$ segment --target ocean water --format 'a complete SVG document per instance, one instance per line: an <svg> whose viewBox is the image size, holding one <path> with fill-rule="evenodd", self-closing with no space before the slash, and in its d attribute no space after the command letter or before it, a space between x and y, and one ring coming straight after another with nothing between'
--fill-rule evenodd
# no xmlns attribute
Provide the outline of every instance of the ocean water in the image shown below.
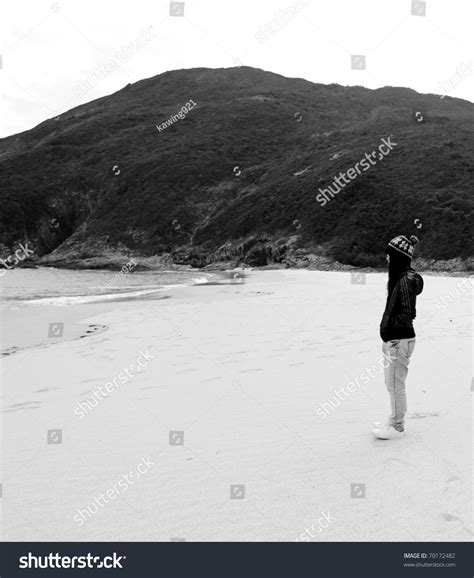
<svg viewBox="0 0 474 578"><path fill-rule="evenodd" d="M1 307L9 309L39 305L69 305L121 299L131 297L149 296L170 288L212 282L215 275L192 270L177 271L130 272L87 270L69 270L52 268L3 270L0 280Z"/></svg>

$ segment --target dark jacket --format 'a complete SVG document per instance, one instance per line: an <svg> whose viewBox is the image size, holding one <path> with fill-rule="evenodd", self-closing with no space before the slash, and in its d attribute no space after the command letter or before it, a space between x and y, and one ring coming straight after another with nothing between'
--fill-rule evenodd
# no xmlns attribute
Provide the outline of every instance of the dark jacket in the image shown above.
<svg viewBox="0 0 474 578"><path fill-rule="evenodd" d="M386 341L415 337L415 333L413 327L413 320L416 316L416 296L422 293L424 283L422 277L412 269L409 269L401 274L391 294L388 296L385 309L380 326L380 335L383 341L388 342Z"/></svg>

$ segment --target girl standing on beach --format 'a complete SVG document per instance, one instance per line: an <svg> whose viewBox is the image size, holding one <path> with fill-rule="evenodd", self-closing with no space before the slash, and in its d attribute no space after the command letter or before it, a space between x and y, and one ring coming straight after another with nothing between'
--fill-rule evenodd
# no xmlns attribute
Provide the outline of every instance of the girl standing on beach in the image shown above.
<svg viewBox="0 0 474 578"><path fill-rule="evenodd" d="M390 397L391 413L387 424L376 423L372 432L378 439L396 439L404 437L404 421L407 408L405 383L408 371L408 365L415 346L415 332L413 326L413 320L416 316L416 297L423 291L423 278L411 268L411 261L418 238L412 235L409 240L406 236L397 236L388 243L386 252L389 265L388 278L388 293L385 309L380 326L380 335L383 341L382 350L389 363L385 368L385 383Z"/></svg>

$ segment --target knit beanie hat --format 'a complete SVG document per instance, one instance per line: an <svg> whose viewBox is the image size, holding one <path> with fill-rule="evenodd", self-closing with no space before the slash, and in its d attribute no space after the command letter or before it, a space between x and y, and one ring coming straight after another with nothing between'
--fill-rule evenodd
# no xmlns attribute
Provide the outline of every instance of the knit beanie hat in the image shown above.
<svg viewBox="0 0 474 578"><path fill-rule="evenodd" d="M418 242L418 238L413 235L408 239L407 237L401 235L392 239L389 243L387 248L387 252L391 252L392 249L402 254L407 257L411 260L413 256L415 246Z"/></svg>

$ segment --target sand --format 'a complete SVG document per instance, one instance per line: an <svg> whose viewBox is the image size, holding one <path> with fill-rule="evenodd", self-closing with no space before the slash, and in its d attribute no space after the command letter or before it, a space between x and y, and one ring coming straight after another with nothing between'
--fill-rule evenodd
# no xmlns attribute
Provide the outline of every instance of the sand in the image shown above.
<svg viewBox="0 0 474 578"><path fill-rule="evenodd" d="M364 382L327 413L320 408L335 396L334 392L380 362L382 349L377 330L383 308L385 275L368 273L365 284L351 284L351 273L294 271L254 272L241 284L200 286L166 291L168 299L142 300L64 310L65 337L3 358L2 390L3 482L3 540L204 541L464 541L472 538L472 408L471 404L472 314L471 291L464 291L441 311L440 298L453 292L460 279L425 276L425 290L418 302L417 342L407 382L409 413L405 440L375 441L370 434L372 420L386 417L388 401L381 372ZM110 392L83 416L77 408L108 382ZM77 336L90 324L107 326L107 331L81 339ZM35 327L57 320L49 310L35 313ZM140 372L130 370L140 356L146 360ZM131 376L123 379L127 367Z"/></svg>

